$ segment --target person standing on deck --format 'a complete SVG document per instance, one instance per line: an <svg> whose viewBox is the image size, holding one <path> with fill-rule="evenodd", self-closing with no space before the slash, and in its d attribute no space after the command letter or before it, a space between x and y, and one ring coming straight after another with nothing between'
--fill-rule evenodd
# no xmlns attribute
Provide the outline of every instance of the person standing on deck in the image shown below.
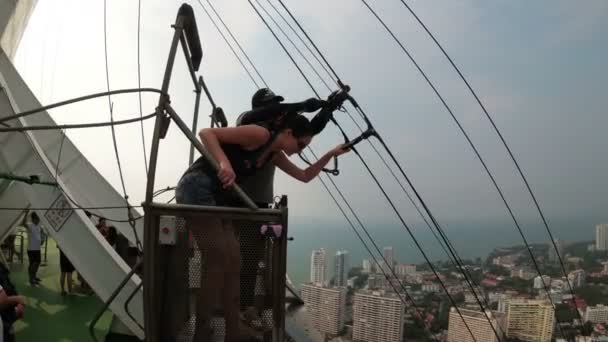
<svg viewBox="0 0 608 342"><path fill-rule="evenodd" d="M312 98L296 103L282 103L285 99L267 88L262 88L255 92L251 100L252 109L239 115L236 122L237 126L252 124L263 124L273 127L281 126L288 115L300 112L306 112L311 113L319 111L311 120L312 135L317 135L325 128L333 113L342 104L333 100L331 94L327 101ZM239 232L240 240L241 254L249 256L241 260L241 308L244 321L258 318L259 313L254 304L255 291L258 263L262 258L264 253L264 240L257 230L245 229ZM273 185L276 166L272 163L268 163L252 176L243 178L240 185L247 195L261 208L268 208L274 201Z"/></svg>
<svg viewBox="0 0 608 342"><path fill-rule="evenodd" d="M40 219L36 213L32 212L30 216L31 218L31 222L27 224L27 217L28 211L23 220L23 225L27 228L28 236L28 248L27 252L29 261L28 273L29 277L29 281L32 286L37 286L42 280L36 276L41 262L41 246L42 232L40 223Z"/></svg>

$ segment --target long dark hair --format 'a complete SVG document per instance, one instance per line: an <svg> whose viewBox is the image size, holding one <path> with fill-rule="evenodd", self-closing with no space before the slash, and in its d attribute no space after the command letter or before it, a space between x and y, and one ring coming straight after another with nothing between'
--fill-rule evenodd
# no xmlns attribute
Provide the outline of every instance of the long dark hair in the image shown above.
<svg viewBox="0 0 608 342"><path fill-rule="evenodd" d="M294 114L288 116L285 121L284 128L287 129L291 129L294 137L299 138L307 136L312 136L313 134L310 121L304 116L300 114Z"/></svg>

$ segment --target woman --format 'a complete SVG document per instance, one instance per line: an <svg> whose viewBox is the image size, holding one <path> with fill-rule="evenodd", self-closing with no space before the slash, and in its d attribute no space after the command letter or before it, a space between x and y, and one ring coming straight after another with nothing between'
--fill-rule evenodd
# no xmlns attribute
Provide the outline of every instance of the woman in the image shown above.
<svg viewBox="0 0 608 342"><path fill-rule="evenodd" d="M60 253L60 272L61 270L60 279L61 295L65 297L68 293L72 295L73 289L73 279L72 275L75 269L73 265L61 249L59 249ZM66 281L67 283L67 293L66 290Z"/></svg>
<svg viewBox="0 0 608 342"><path fill-rule="evenodd" d="M250 176L267 163L272 163L291 176L303 182L308 182L316 177L331 158L346 153L341 144L328 152L315 163L305 169L301 169L289 161L288 156L301 151L310 143L313 134L308 119L301 115L295 114L287 118L283 129L272 131L260 125L247 125L236 127L202 129L199 134L200 139L219 165L219 171L214 171L205 158L201 157L187 170L178 183L176 190L176 203L200 205L235 205L237 200L228 189L243 177ZM212 333L209 324L211 314L217 306L215 300L220 299L223 303L226 326L226 340L231 342L243 339L243 334L239 334L239 308L240 298L239 291L240 277L239 273L240 259L239 245L230 222L206 218L189 218L187 224L193 233L198 246L206 255L205 268L207 280L202 282L197 301L197 320L194 341L210 341Z"/></svg>

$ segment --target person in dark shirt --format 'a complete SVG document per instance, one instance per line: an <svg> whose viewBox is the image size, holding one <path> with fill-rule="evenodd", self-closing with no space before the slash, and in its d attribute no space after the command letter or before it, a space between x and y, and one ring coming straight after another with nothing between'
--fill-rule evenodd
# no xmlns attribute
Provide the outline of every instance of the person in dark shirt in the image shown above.
<svg viewBox="0 0 608 342"><path fill-rule="evenodd" d="M237 119L236 126L252 124L275 127L279 127L284 124L285 118L299 112L313 113L320 110L311 120L311 132L313 136L318 134L325 128L333 113L341 104L331 100L331 97L324 101L312 98L296 103L281 103L285 100L282 96L278 96L268 88L262 88L255 92L252 98L252 109L241 114ZM258 230L248 229L243 229L238 232L241 251L241 255L248 255L241 262L241 307L245 321L249 317L255 318L259 315L258 308L254 308L255 288L258 264L264 253L264 241ZM260 168L253 176L243 178L239 184L248 196L255 202L258 207L267 208L274 202L274 193L273 189L275 169L275 164L269 163Z"/></svg>

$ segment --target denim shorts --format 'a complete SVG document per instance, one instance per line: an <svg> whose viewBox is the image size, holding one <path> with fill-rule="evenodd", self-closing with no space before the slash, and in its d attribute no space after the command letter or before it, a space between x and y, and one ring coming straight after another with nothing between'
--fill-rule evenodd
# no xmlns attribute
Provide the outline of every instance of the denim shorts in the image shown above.
<svg viewBox="0 0 608 342"><path fill-rule="evenodd" d="M176 201L179 204L202 205L208 205L213 206L217 205L216 196L220 186L206 173L199 171L191 171L184 174L178 183L175 191Z"/></svg>

